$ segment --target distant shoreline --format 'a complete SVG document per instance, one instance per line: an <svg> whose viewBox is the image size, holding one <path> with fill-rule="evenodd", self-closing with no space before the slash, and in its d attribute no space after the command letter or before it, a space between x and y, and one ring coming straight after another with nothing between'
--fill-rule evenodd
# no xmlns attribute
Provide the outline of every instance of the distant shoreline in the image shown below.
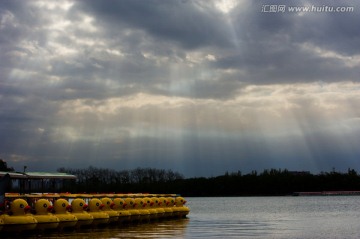
<svg viewBox="0 0 360 239"><path fill-rule="evenodd" d="M323 191L319 192L295 192L294 191L293 196L360 196L360 191Z"/></svg>

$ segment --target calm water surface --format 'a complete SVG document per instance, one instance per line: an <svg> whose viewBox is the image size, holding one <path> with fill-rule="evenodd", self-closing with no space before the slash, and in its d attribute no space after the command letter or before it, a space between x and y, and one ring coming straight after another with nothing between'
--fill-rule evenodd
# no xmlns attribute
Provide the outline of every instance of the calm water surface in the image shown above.
<svg viewBox="0 0 360 239"><path fill-rule="evenodd" d="M312 238L360 238L360 196L332 196L330 197L246 197L216 198L186 198L191 209L188 219L157 222L144 224L83 230L76 232L41 235L41 238L67 238L71 239L80 238L210 238L299 238L303 239ZM26 238L40 238L33 236L29 236Z"/></svg>

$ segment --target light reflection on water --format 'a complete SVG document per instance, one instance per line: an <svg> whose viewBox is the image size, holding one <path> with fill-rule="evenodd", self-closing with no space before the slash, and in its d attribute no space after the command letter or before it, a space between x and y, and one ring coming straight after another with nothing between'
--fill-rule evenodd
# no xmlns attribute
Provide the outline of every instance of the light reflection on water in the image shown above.
<svg viewBox="0 0 360 239"><path fill-rule="evenodd" d="M317 238L323 239L340 238L360 238L360 223L357 222L360 215L360 197L356 196L344 197L346 196L332 197L250 197L228 198L200 198L188 199L191 209L190 222L187 229L186 238L275 238L279 239L292 238L300 238L304 239Z"/></svg>
<svg viewBox="0 0 360 239"><path fill-rule="evenodd" d="M228 198L186 198L191 211L187 219L183 219L153 222L144 224L114 226L102 228L88 229L83 229L77 232L57 233L41 235L41 238L65 238L69 239L96 238L104 238L109 239L126 238L130 239L139 238L205 238L210 239L219 238L274 238L278 239L299 238L304 239L317 238L321 239L344 238L360 238L360 196L340 197L331 197L250 197ZM33 235L26 238L40 238Z"/></svg>
<svg viewBox="0 0 360 239"><path fill-rule="evenodd" d="M40 236L38 235L25 235L23 236L30 239L41 238L45 239L50 238L77 239L90 238L105 238L109 239L122 238L133 239L162 238L186 238L185 234L185 230L190 219L185 219L177 219L171 220L146 223L124 225L103 227L95 228L87 228L81 229L77 231L71 231L59 233L46 233Z"/></svg>

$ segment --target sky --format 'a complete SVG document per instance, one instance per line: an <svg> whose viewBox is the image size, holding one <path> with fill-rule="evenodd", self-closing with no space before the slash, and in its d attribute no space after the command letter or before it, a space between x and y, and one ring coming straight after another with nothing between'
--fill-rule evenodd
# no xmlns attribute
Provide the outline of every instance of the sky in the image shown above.
<svg viewBox="0 0 360 239"><path fill-rule="evenodd" d="M37 1L33 0L1 0L0 6L0 157L19 172L26 165L28 171L43 171L54 172L59 168L86 168L90 166L120 170L129 170L139 167L147 167L177 171L187 177L210 177L240 171L244 173L272 168L296 171L327 172L333 170L346 172L348 168L360 171L360 2L356 0L118 0ZM290 8L295 6L302 8L297 12ZM311 7L306 12L302 7Z"/></svg>

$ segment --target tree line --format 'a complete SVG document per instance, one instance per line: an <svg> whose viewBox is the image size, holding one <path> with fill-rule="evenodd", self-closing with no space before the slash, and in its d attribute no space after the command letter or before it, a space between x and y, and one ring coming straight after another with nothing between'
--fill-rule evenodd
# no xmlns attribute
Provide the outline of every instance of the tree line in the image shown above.
<svg viewBox="0 0 360 239"><path fill-rule="evenodd" d="M131 170L124 170L118 171L111 169L106 169L89 166L88 168L82 169L60 168L56 171L76 175L77 179L75 184L71 184L71 191L82 192L134 192L152 190L158 192L162 191L161 187L165 188L173 182L179 180L184 180L184 176L180 173L169 170L150 168L138 168Z"/></svg>
<svg viewBox="0 0 360 239"><path fill-rule="evenodd" d="M344 191L360 191L360 176L354 169L350 169L345 173L337 172L334 170L330 172L322 172L319 174L312 174L309 172L296 172L283 169L267 169L260 173L253 171L247 174L243 174L239 171L231 173L227 172L223 175L212 177L203 177L185 178L182 174L170 170L166 170L150 168L138 168L131 170L116 171L111 169L103 169L94 167L90 167L86 169L77 169L61 168L57 171L73 174L78 177L75 184L71 184L70 191L81 192L98 192L137 193L141 192L146 193L176 193L185 196L260 196L283 195L291 195L295 192Z"/></svg>
<svg viewBox="0 0 360 239"><path fill-rule="evenodd" d="M291 195L295 192L347 191L360 191L360 176L354 169L350 169L346 172L336 172L334 168L331 172L322 172L318 174L314 174L304 171L296 172L285 169L267 169L259 173L255 171L245 174L240 171L232 172L226 172L222 175L214 177L200 177L186 178L180 173L170 170L150 168L138 168L130 170L118 170L98 168L91 166L83 169L59 168L58 172L73 174L77 176L76 182L70 181L63 184L64 188L61 190L77 193L88 192L107 193L111 192L122 193L173 193L180 194L184 196L260 196L283 195ZM13 168L8 166L4 160L0 159L0 171L15 172Z"/></svg>
<svg viewBox="0 0 360 239"><path fill-rule="evenodd" d="M190 196L273 196L292 195L296 192L310 192L333 191L360 191L360 177L355 170L349 169L347 173L335 172L323 172L319 174L312 174L309 172L296 172L279 169L264 170L261 174L254 171L248 174L242 175L241 172L227 173L220 176L208 178L194 178L186 179L181 182L181 193Z"/></svg>

